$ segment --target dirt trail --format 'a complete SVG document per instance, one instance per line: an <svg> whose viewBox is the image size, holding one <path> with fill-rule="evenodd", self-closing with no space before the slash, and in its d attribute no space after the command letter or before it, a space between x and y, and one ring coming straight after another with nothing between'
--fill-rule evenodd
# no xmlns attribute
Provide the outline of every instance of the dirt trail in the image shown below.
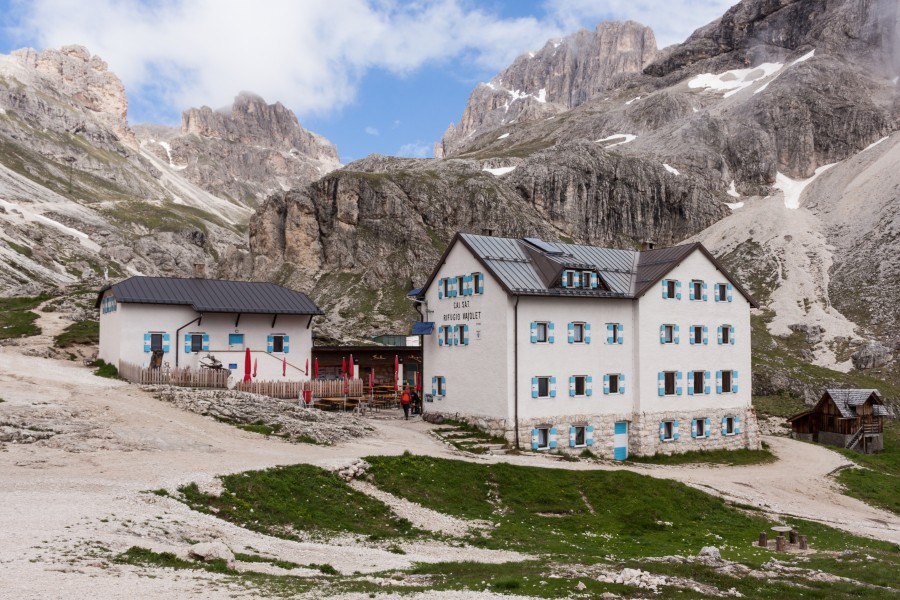
<svg viewBox="0 0 900 600"><path fill-rule="evenodd" d="M124 588L137 597L232 597L246 593L223 585L217 575L185 571L160 573L154 578L142 576L133 568L112 566L97 558L96 544L118 554L134 544L162 551L184 549L185 540L221 539L238 551L254 550L302 564L327 562L345 574L408 567L414 561L480 560L488 563L523 559L522 555L432 543L405 544L406 556L359 544L349 539L323 543L286 541L249 532L209 516L194 512L174 500L145 492L160 488L173 489L188 482L209 483L219 474L304 462L332 469L369 455L397 455L407 450L417 454L463 458L431 436L429 423L381 418L371 420L375 435L331 447L292 444L259 436L174 407L127 383L96 377L79 363L24 355L23 347L0 347L0 422L11 416L34 418L58 431L53 437L33 444L8 444L0 454L0 531L4 532L0 552L0 596L17 598L120 597ZM900 543L900 519L841 495L827 474L848 462L838 454L816 446L775 438L768 440L781 460L773 465L729 468L663 467L629 467L652 477L669 478L777 513L819 520L856 533ZM570 469L618 469L619 465L559 462L543 455L467 458ZM39 341L47 344L61 327L51 314L40 314L45 332Z"/></svg>

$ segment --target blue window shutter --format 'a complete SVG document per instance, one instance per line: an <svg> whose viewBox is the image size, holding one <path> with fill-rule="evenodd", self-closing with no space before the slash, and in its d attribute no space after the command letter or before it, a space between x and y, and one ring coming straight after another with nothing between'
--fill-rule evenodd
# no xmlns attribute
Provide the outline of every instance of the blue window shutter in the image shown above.
<svg viewBox="0 0 900 600"><path fill-rule="evenodd" d="M574 398L575 394L575 376L570 376L569 379L569 396Z"/></svg>
<svg viewBox="0 0 900 600"><path fill-rule="evenodd" d="M716 371L716 385L717 393L720 394L722 393L722 371L720 371L722 370Z"/></svg>
<svg viewBox="0 0 900 600"><path fill-rule="evenodd" d="M469 328L468 324L464 324L463 326L464 340L464 345L468 345L469 343Z"/></svg>
<svg viewBox="0 0 900 600"><path fill-rule="evenodd" d="M676 291L676 299L679 300L681 299L681 283L680 279L675 281Z"/></svg>
<svg viewBox="0 0 900 600"><path fill-rule="evenodd" d="M694 287L693 283L692 282L689 286L689 299L691 300L695 300Z"/></svg>
<svg viewBox="0 0 900 600"><path fill-rule="evenodd" d="M708 395L709 393L710 395L710 387L709 383L711 378L711 374L710 371L705 371L704 374L704 393Z"/></svg>
<svg viewBox="0 0 900 600"><path fill-rule="evenodd" d="M587 446L593 446L593 432L594 430L592 425L587 425L585 428L585 441Z"/></svg>
<svg viewBox="0 0 900 600"><path fill-rule="evenodd" d="M433 376L432 379L432 395L435 396L437 395L437 376Z"/></svg>
<svg viewBox="0 0 900 600"><path fill-rule="evenodd" d="M551 450L557 448L557 441L558 431L556 427L552 427L549 432L549 446Z"/></svg>
<svg viewBox="0 0 900 600"><path fill-rule="evenodd" d="M732 302L732 295L733 287L731 283L727 283L727 300L728 302Z"/></svg>
<svg viewBox="0 0 900 600"><path fill-rule="evenodd" d="M732 371L732 393L738 393L738 372L739 371L736 370Z"/></svg>
<svg viewBox="0 0 900 600"><path fill-rule="evenodd" d="M719 287L721 284L716 283L713 288L714 292L713 294L714 298L714 302L719 302L720 300L720 292Z"/></svg>
<svg viewBox="0 0 900 600"><path fill-rule="evenodd" d="M695 342L695 330L697 326L689 326L689 344L694 346Z"/></svg>
<svg viewBox="0 0 900 600"><path fill-rule="evenodd" d="M561 278L561 287L566 288L567 286L568 288L567 281L568 270L563 270Z"/></svg>
<svg viewBox="0 0 900 600"><path fill-rule="evenodd" d="M729 341L731 345L735 345L734 330L734 326L729 326Z"/></svg>
<svg viewBox="0 0 900 600"><path fill-rule="evenodd" d="M660 441L665 441L665 422L661 420L659 430L659 435Z"/></svg>
<svg viewBox="0 0 900 600"><path fill-rule="evenodd" d="M184 337L184 350L185 354L189 354L191 351L191 341L192 337L191 334L185 334Z"/></svg>
<svg viewBox="0 0 900 600"><path fill-rule="evenodd" d="M660 343L665 345L666 341L665 328L665 324L661 324L660 327Z"/></svg>
<svg viewBox="0 0 900 600"><path fill-rule="evenodd" d="M618 324L618 334L617 344L623 344L623 334L622 336L624 329L623 324L619 323L621 324Z"/></svg>
<svg viewBox="0 0 900 600"><path fill-rule="evenodd" d="M169 353L170 349L169 342L170 344L170 334L168 333L164 333L163 336L163 347L162 349L164 353Z"/></svg>
<svg viewBox="0 0 900 600"><path fill-rule="evenodd" d="M284 334L283 339L283 353L285 354L289 353L289 336Z"/></svg>
<svg viewBox="0 0 900 600"><path fill-rule="evenodd" d="M557 394L556 385L556 380L555 376L551 376L550 379L550 396L551 398L555 398Z"/></svg>
<svg viewBox="0 0 900 600"><path fill-rule="evenodd" d="M555 336L554 334L555 326L553 322L549 322L551 323L548 323L548 343L552 344L555 343Z"/></svg>
<svg viewBox="0 0 900 600"><path fill-rule="evenodd" d="M676 395L681 395L682 393L682 388L681 384L682 376L682 372L677 370L676 375Z"/></svg>
<svg viewBox="0 0 900 600"><path fill-rule="evenodd" d="M658 396L665 396L665 372L658 372Z"/></svg>
<svg viewBox="0 0 900 600"><path fill-rule="evenodd" d="M442 299L443 297L443 285L444 279L442 278L438 280L438 299Z"/></svg>
<svg viewBox="0 0 900 600"><path fill-rule="evenodd" d="M741 433L740 426L740 417L739 415L735 415L733 419L734 425L734 432L736 435Z"/></svg>
<svg viewBox="0 0 900 600"><path fill-rule="evenodd" d="M674 344L679 344L680 342L680 330L679 325L675 324L674 327Z"/></svg>
<svg viewBox="0 0 900 600"><path fill-rule="evenodd" d="M721 433L723 436L727 435L727 417L722 417L721 426Z"/></svg>
<svg viewBox="0 0 900 600"><path fill-rule="evenodd" d="M710 437L711 433L711 420L708 418L706 418L705 421L704 433L704 437Z"/></svg>
<svg viewBox="0 0 900 600"><path fill-rule="evenodd" d="M703 291L702 298L703 302L708 300L707 289L707 284L704 280L704 282L702 282L702 289Z"/></svg>
<svg viewBox="0 0 900 600"><path fill-rule="evenodd" d="M574 342L574 323L570 322L567 325L568 344L573 344Z"/></svg>
<svg viewBox="0 0 900 600"><path fill-rule="evenodd" d="M145 333L144 336L144 352L147 353L151 352L151 334L149 333Z"/></svg>
<svg viewBox="0 0 900 600"><path fill-rule="evenodd" d="M538 429L534 428L532 430L532 437L531 448L536 451L539 447L539 434Z"/></svg>
<svg viewBox="0 0 900 600"><path fill-rule="evenodd" d="M609 323L607 325L607 330L608 334L607 341L608 344L614 344L615 342L614 338L612 337L613 329L613 324Z"/></svg>
<svg viewBox="0 0 900 600"><path fill-rule="evenodd" d="M452 288L451 293L452 297L459 297L460 282L458 277L454 277L450 279Z"/></svg>
<svg viewBox="0 0 900 600"><path fill-rule="evenodd" d="M574 426L570 426L569 429L569 446L571 447L575 447L576 443L575 442L575 435L576 431Z"/></svg>
<svg viewBox="0 0 900 600"><path fill-rule="evenodd" d="M604 374L603 379L603 391L604 395L609 395L610 391L610 383L609 374Z"/></svg>
<svg viewBox="0 0 900 600"><path fill-rule="evenodd" d="M202 349L205 353L209 351L209 335L204 333L202 337ZM284 351L287 352L287 350ZM286 338L287 340L287 335Z"/></svg>
<svg viewBox="0 0 900 600"><path fill-rule="evenodd" d="M596 272L591 272L590 279L591 290L592 289L597 289L599 286L598 276Z"/></svg>
<svg viewBox="0 0 900 600"><path fill-rule="evenodd" d="M675 420L673 424L673 439L677 441L679 438L679 421Z"/></svg>
<svg viewBox="0 0 900 600"><path fill-rule="evenodd" d="M585 379L585 393L588 397L592 396L592 376L588 375Z"/></svg>
<svg viewBox="0 0 900 600"><path fill-rule="evenodd" d="M619 373L619 386L618 393L620 394L624 394L625 392L625 382L624 384L625 379L624 374Z"/></svg>
<svg viewBox="0 0 900 600"><path fill-rule="evenodd" d="M668 289L667 283L668 279L663 279L662 282L662 297L663 299L667 299L668 297L667 293Z"/></svg>
<svg viewBox="0 0 900 600"><path fill-rule="evenodd" d="M439 326L438 329L438 338L439 346L443 346L444 344L444 326Z"/></svg>
<svg viewBox="0 0 900 600"><path fill-rule="evenodd" d="M717 342L720 346L721 345L723 344L723 329L721 325L717 327Z"/></svg>
<svg viewBox="0 0 900 600"><path fill-rule="evenodd" d="M704 345L708 345L708 327L705 325L703 325L702 330L702 335L703 343Z"/></svg>
<svg viewBox="0 0 900 600"><path fill-rule="evenodd" d="M690 396L694 395L693 376L694 371L688 371L687 374L687 383L688 395Z"/></svg>
<svg viewBox="0 0 900 600"><path fill-rule="evenodd" d="M697 436L697 421L698 420L694 419L690 422L692 423L691 428L691 437L695 439Z"/></svg>
<svg viewBox="0 0 900 600"><path fill-rule="evenodd" d="M584 341L587 345L591 343L591 337L590 333L591 331L591 327L590 323L585 323L584 326Z"/></svg>
<svg viewBox="0 0 900 600"><path fill-rule="evenodd" d="M459 334L460 326L458 325L454 325L452 330L453 338L453 344L454 346L459 345Z"/></svg>
<svg viewBox="0 0 900 600"><path fill-rule="evenodd" d="M531 322L530 325L530 339L531 343L537 343L537 323L535 322Z"/></svg>
<svg viewBox="0 0 900 600"><path fill-rule="evenodd" d="M482 272L478 277L476 283L476 294L484 294L484 283L485 277Z"/></svg>
<svg viewBox="0 0 900 600"><path fill-rule="evenodd" d="M441 376L441 396L446 396L447 389L446 378L445 376Z"/></svg>
<svg viewBox="0 0 900 600"><path fill-rule="evenodd" d="M273 344L274 336L270 334L270 335L267 336L267 352L272 354L273 350Z"/></svg>
<svg viewBox="0 0 900 600"><path fill-rule="evenodd" d="M539 387L538 384L538 377L532 377L531 384L531 392L532 398L538 398Z"/></svg>

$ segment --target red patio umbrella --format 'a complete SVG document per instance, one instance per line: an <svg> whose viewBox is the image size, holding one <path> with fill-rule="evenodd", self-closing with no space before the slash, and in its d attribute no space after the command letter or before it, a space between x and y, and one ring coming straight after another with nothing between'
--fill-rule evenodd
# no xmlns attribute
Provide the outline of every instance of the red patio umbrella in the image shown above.
<svg viewBox="0 0 900 600"><path fill-rule="evenodd" d="M341 373L343 377L347 374L347 369L346 360L343 356L342 358L342 362Z"/></svg>
<svg viewBox="0 0 900 600"><path fill-rule="evenodd" d="M305 362L305 373L308 377L309 375L309 358L307 358Z"/></svg>
<svg viewBox="0 0 900 600"><path fill-rule="evenodd" d="M258 366L258 358L254 358L253 370L252 374L253 378L257 378Z"/></svg>
<svg viewBox="0 0 900 600"><path fill-rule="evenodd" d="M318 379L319 373L318 357L314 360L313 375L313 379Z"/></svg>
<svg viewBox="0 0 900 600"><path fill-rule="evenodd" d="M347 374L345 372L344 377L344 395L349 395L349 379Z"/></svg>
<svg viewBox="0 0 900 600"><path fill-rule="evenodd" d="M421 383L419 373L417 370L415 373L414 371L414 388L415 390L420 392L421 390Z"/></svg>
<svg viewBox="0 0 900 600"><path fill-rule="evenodd" d="M252 378L251 374L252 368L251 352L248 346L245 352L245 372L243 380L245 382L249 382Z"/></svg>
<svg viewBox="0 0 900 600"><path fill-rule="evenodd" d="M282 373L283 377L286 376L286 371L287 365L286 360L286 356L283 356L283 364Z"/></svg>
<svg viewBox="0 0 900 600"><path fill-rule="evenodd" d="M399 391L399 374L400 370L399 363L399 356L395 354L394 375L394 383L395 391Z"/></svg>
<svg viewBox="0 0 900 600"><path fill-rule="evenodd" d="M354 377L354 372L355 368L354 363L353 356L354 355L350 354L348 364L348 369L349 377L352 378Z"/></svg>
<svg viewBox="0 0 900 600"><path fill-rule="evenodd" d="M370 385L370 393L374 393L374 385L375 379L374 366L370 371L369 381Z"/></svg>

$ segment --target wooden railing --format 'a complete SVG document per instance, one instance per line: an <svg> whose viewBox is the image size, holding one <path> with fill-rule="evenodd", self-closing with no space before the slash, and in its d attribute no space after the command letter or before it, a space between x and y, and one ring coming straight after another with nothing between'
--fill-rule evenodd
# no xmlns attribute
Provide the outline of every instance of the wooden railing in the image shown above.
<svg viewBox="0 0 900 600"><path fill-rule="evenodd" d="M229 375L228 370L213 370L201 369L193 370L189 368L170 368L164 367L157 369L146 368L126 362L120 360L119 367L119 375L130 382L147 385L172 385L184 387L213 388L226 388Z"/></svg>

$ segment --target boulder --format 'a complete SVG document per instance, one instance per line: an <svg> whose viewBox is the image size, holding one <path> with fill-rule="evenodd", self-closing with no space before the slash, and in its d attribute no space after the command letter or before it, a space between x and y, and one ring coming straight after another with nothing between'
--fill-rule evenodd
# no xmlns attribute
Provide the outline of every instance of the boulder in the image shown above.
<svg viewBox="0 0 900 600"><path fill-rule="evenodd" d="M718 548L713 546L708 546L701 549L698 555L700 557L706 557L715 559L720 561L721 557L720 552Z"/></svg>
<svg viewBox="0 0 900 600"><path fill-rule="evenodd" d="M228 546L219 540L210 542L206 542L195 544L189 549L189 555L205 562L209 562L217 560L223 560L228 569L234 569L235 563L235 556Z"/></svg>
<svg viewBox="0 0 900 600"><path fill-rule="evenodd" d="M870 342L851 355L851 359L856 369L863 370L882 367L892 361L893 357L890 349L877 341Z"/></svg>

